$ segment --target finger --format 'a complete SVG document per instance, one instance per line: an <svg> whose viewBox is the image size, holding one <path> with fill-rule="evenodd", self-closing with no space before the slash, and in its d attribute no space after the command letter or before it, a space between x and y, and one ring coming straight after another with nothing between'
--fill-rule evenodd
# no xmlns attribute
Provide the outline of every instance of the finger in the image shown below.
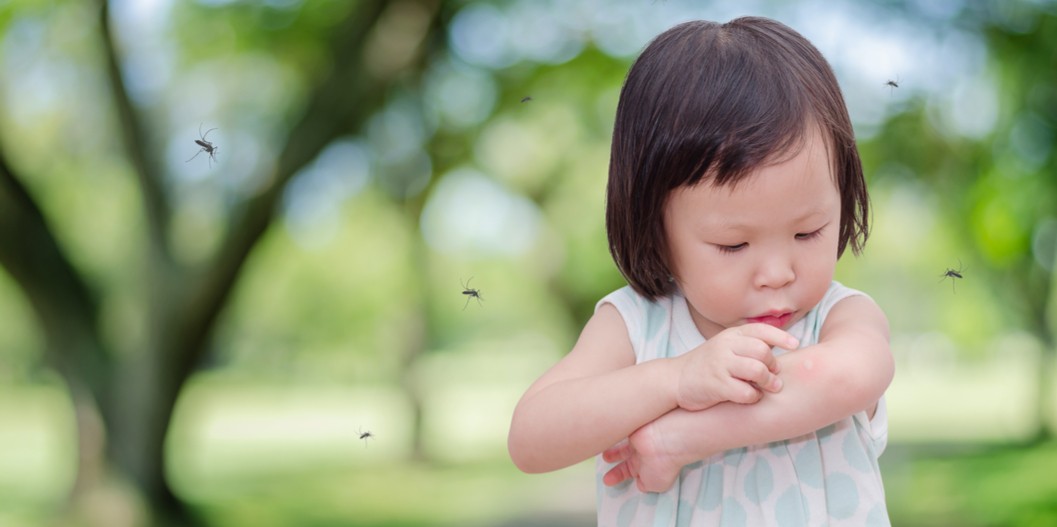
<svg viewBox="0 0 1057 527"><path fill-rule="evenodd" d="M626 438L613 446L603 451L602 455L605 462L612 463L623 461L629 458L631 454L631 448L630 443Z"/></svg>
<svg viewBox="0 0 1057 527"><path fill-rule="evenodd" d="M773 393L780 392L784 385L782 378L776 375L771 375L772 379L771 382L765 385L758 385L761 389Z"/></svg>
<svg viewBox="0 0 1057 527"><path fill-rule="evenodd" d="M782 386L782 382L779 376L776 375L761 362L753 359L744 358L733 365L730 370L732 376L743 381L752 383L761 389L772 392L776 392L780 390Z"/></svg>
<svg viewBox="0 0 1057 527"><path fill-rule="evenodd" d="M768 370L777 374L780 370L779 365L770 345L759 339L749 337L740 339L737 343L732 343L732 350L737 355L757 360L765 365Z"/></svg>
<svg viewBox="0 0 1057 527"><path fill-rule="evenodd" d="M603 482L606 486L614 486L634 477L631 473L630 468L628 463L624 462L619 464L604 475Z"/></svg>
<svg viewBox="0 0 1057 527"><path fill-rule="evenodd" d="M799 345L799 341L789 333L779 328L767 324L759 323L751 323L738 327L738 334L741 335L758 339L763 341L771 346L775 346L790 350L796 349Z"/></svg>
<svg viewBox="0 0 1057 527"><path fill-rule="evenodd" d="M753 384L739 380L731 380L729 385L725 387L724 392L726 396L726 400L739 404L752 404L759 401L762 397L762 392L758 389Z"/></svg>

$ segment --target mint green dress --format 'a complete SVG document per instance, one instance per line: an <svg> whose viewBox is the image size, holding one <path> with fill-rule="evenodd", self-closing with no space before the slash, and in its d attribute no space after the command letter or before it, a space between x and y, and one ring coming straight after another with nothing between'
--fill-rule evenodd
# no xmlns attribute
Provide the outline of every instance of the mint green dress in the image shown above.
<svg viewBox="0 0 1057 527"><path fill-rule="evenodd" d="M887 442L887 420L883 398L871 420L863 411L810 434L783 441L731 450L684 467L672 488L663 493L641 493L630 480L611 488L603 485L602 476L613 467L598 456L596 473L598 525L606 527L650 526L659 527L708 526L712 527L803 526L890 526L878 460ZM627 326L637 362L681 355L705 342L693 322L685 299L678 293L651 303L626 286L604 297L598 304L609 303L617 308ZM839 300L862 293L833 282L819 304L788 330L805 346L815 344L828 312ZM790 352L776 348L776 354Z"/></svg>

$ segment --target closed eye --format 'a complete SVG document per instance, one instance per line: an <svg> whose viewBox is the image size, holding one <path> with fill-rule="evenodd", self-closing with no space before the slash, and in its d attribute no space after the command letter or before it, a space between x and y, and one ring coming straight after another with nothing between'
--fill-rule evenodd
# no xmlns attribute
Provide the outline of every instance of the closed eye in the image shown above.
<svg viewBox="0 0 1057 527"><path fill-rule="evenodd" d="M795 238L799 240L809 240L817 237L821 235L823 228L807 233L799 233L795 235Z"/></svg>
<svg viewBox="0 0 1057 527"><path fill-rule="evenodd" d="M746 247L748 244L743 242L739 244L733 245L716 245L720 252L725 253L732 253L737 252Z"/></svg>

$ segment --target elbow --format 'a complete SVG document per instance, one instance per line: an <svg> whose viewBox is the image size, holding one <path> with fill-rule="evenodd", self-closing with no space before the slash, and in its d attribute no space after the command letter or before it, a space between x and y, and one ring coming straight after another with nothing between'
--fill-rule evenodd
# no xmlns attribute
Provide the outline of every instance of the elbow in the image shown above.
<svg viewBox="0 0 1057 527"><path fill-rule="evenodd" d="M516 412L507 439L507 450L513 464L521 471L527 474L537 474L555 471L569 466L573 462L567 462L556 445L553 437L542 430L538 424L523 420L519 420Z"/></svg>
<svg viewBox="0 0 1057 527"><path fill-rule="evenodd" d="M508 454L511 460L516 467L523 472L528 473L532 473L532 467L524 453L524 449L515 433L516 430L514 425L512 425L507 439L507 446Z"/></svg>
<svg viewBox="0 0 1057 527"><path fill-rule="evenodd" d="M508 453L514 465L522 472L528 474L532 474L539 473L529 459L523 452L512 440L508 440Z"/></svg>
<svg viewBox="0 0 1057 527"><path fill-rule="evenodd" d="M508 438L507 446L510 459L519 470L527 474L539 474L552 472L566 468L588 457L581 459L576 458L574 454L557 450L552 445L552 439L538 435L534 438L526 437L515 437L513 433Z"/></svg>
<svg viewBox="0 0 1057 527"><path fill-rule="evenodd" d="M531 449L527 442L521 435L517 433L516 427L512 426L508 436L507 447L508 453L514 465L521 471L528 474L536 474L548 471L539 465L541 464L531 455Z"/></svg>
<svg viewBox="0 0 1057 527"><path fill-rule="evenodd" d="M533 449L529 431L523 429L523 424L519 418L517 410L516 410L510 426L507 441L507 447L508 453L514 465L524 473L533 474L545 472L532 454Z"/></svg>

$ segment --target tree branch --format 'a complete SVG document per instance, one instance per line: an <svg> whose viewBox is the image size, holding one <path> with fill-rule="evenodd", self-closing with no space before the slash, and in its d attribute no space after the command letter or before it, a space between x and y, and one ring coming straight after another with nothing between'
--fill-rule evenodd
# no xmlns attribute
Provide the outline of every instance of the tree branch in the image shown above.
<svg viewBox="0 0 1057 527"><path fill-rule="evenodd" d="M37 204L8 164L5 156L0 150L0 262L21 288L41 324L45 341L44 358L62 375L73 390L85 387L99 400L106 396L110 369L110 357L106 354L98 328L99 307L96 297L60 247Z"/></svg>
<svg viewBox="0 0 1057 527"><path fill-rule="evenodd" d="M151 247L154 256L159 257L168 262L171 258L171 253L167 242L169 225L171 218L171 205L161 183L161 169L148 154L150 148L149 133L129 95L126 87L109 15L109 0L101 0L100 19L100 30L106 58L106 68L120 124L119 134L138 180L143 200Z"/></svg>
<svg viewBox="0 0 1057 527"><path fill-rule="evenodd" d="M182 334L193 340L194 355L186 357L181 369L189 374L205 350L204 344L213 325L252 250L274 219L276 208L287 184L300 169L315 158L330 142L351 130L359 130L367 120L382 104L386 95L399 80L398 76L383 75L375 76L365 71L364 54L372 31L390 8L400 3L373 1L359 3L357 8L335 32L330 47L334 62L329 75L319 82L309 96L309 104L299 121L292 127L268 186L246 202L234 220L216 257L192 289L192 297L187 308L188 324ZM432 18L438 13L434 1L421 2ZM424 26L423 31L437 31L439 26L431 23ZM419 56L423 51L420 46L416 52ZM420 41L427 41L425 34Z"/></svg>

